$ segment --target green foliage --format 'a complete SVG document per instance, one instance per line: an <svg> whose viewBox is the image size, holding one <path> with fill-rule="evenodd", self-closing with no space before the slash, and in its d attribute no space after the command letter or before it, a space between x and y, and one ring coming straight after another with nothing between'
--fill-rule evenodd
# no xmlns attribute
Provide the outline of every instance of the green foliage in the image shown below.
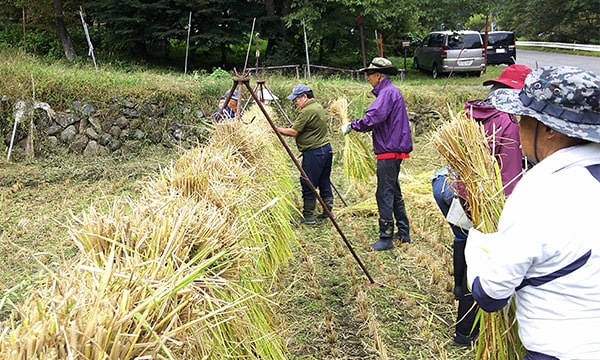
<svg viewBox="0 0 600 360"><path fill-rule="evenodd" d="M458 30L467 29L467 19L473 14L482 13L486 12L487 3L467 0L461 0L457 1L451 0L425 0L420 2L420 6L418 11L419 21L427 31L440 30L444 29L451 30Z"/></svg>
<svg viewBox="0 0 600 360"><path fill-rule="evenodd" d="M485 30L486 22L486 15L482 14L474 14L467 20L466 24L466 28L481 32ZM488 19L488 22L491 22L492 19Z"/></svg>
<svg viewBox="0 0 600 360"><path fill-rule="evenodd" d="M0 49L16 48L20 47L22 48L23 33L21 28L19 26L11 24L1 24L0 27L1 28L0 35Z"/></svg>
<svg viewBox="0 0 600 360"><path fill-rule="evenodd" d="M19 48L23 49L25 42L25 48L26 52L43 56L54 54L58 48L60 50L60 42L56 36L43 29L27 28L24 35L22 25L8 23L2 26L2 30L0 33L0 48Z"/></svg>
<svg viewBox="0 0 600 360"><path fill-rule="evenodd" d="M600 8L597 1L573 0L551 0L547 1L533 0L525 0L521 2L513 1L504 1L498 7L498 22L504 30L514 30L519 38L529 38L533 40L548 41L575 42L586 44L600 44Z"/></svg>
<svg viewBox="0 0 600 360"><path fill-rule="evenodd" d="M220 68L215 68L212 73L211 73L207 76L210 78L218 78L216 79L223 78L229 78L232 76L228 72Z"/></svg>
<svg viewBox="0 0 600 360"><path fill-rule="evenodd" d="M385 0L334 0L256 1L227 0L159 1L116 0L75 2L71 0L62 0L63 17L77 54L84 60L88 50L79 15L79 7L82 6L98 63L116 63L127 61L181 68L187 51L189 69L211 69L217 67L240 70L245 63L253 21L255 25L254 40L250 47L248 66L306 63L304 28L311 63L336 67L355 68L362 65L361 29L358 16L362 14L365 57L370 58L380 54L379 41L375 34L382 37L385 56L403 56L402 40L410 40L413 45L429 31L441 29L482 29L487 13L497 29L513 30L519 38L600 44L600 9L594 1L575 0L561 1L557 0L543 1L537 0L484 2L440 0L408 0L395 7ZM56 16L50 1L2 1L0 9L0 48L17 48L23 45L22 8L26 13L27 52L52 59L63 59L64 51L56 33ZM189 13L192 17L188 52L187 45ZM261 56L255 56L258 49Z"/></svg>

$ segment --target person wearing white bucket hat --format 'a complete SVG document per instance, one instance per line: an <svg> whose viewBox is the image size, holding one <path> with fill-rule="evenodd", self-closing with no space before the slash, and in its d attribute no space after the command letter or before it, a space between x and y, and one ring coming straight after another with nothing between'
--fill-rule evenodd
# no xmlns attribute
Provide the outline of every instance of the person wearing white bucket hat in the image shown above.
<svg viewBox="0 0 600 360"><path fill-rule="evenodd" d="M537 163L523 177L507 200L499 220L497 233L484 234L474 229L470 230L466 247L467 276L475 301L486 311L496 311L507 305L511 298L515 297L519 336L527 352L523 359L530 360L576 359L581 360L600 359L600 337L593 329L600 328L600 248L597 207L600 202L600 75L574 67L552 66L537 69L528 75L523 90L501 89L492 94L492 104L499 110L520 116L520 136L523 154Z"/></svg>

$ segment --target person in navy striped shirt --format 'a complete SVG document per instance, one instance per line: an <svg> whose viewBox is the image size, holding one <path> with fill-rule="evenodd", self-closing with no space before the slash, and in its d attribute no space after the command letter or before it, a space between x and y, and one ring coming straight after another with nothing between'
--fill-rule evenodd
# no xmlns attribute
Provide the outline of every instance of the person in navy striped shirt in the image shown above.
<svg viewBox="0 0 600 360"><path fill-rule="evenodd" d="M524 360L554 360L559 359L600 360L600 336L596 329L600 328L600 234L598 208L600 201L600 75L579 68L550 66L537 69L528 75L522 90L499 89L492 96L492 103L498 110L520 116L520 137L523 154L535 162L535 166L525 173L506 202L499 220L497 233L484 234L473 228L469 231L465 253L467 264L467 277L474 298L482 309L491 312L501 309L514 297L520 339L527 351Z"/></svg>

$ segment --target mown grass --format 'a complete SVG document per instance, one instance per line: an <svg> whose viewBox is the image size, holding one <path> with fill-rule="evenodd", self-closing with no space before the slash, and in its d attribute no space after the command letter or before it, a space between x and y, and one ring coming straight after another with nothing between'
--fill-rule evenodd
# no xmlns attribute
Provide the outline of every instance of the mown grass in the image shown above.
<svg viewBox="0 0 600 360"><path fill-rule="evenodd" d="M338 198L335 209L342 228L372 276L386 286L370 287L336 231L325 222L313 227L299 227L296 235L302 244L295 250L295 259L280 276L282 291L281 309L285 322L282 328L289 340L290 359L380 359L382 351L373 340L381 337L388 359L473 359L473 352L455 348L449 343L455 311L451 288L450 235L430 195L428 176L444 162L430 144L428 131L415 135L415 151L403 165L401 180L413 231L413 244L383 253L368 252L365 247L377 236L376 217L373 212L374 184L355 188L344 179L339 154L343 143L338 124L332 121L331 126L335 155L333 180L349 205L366 204L365 209L345 213ZM47 157L0 163L0 260L3 265L0 280L1 318L5 317L10 308L7 302L18 303L30 283L44 276L41 265L52 266L73 255L76 250L64 225L71 216L83 212L92 204L98 209L106 209L121 195L136 196L140 189L140 180L155 175L159 169L180 156L180 150L157 146L140 147L137 153L89 159L60 152ZM196 108L207 114L211 113L220 94L233 85L233 77L208 74L198 77L141 70L123 72L116 69L41 63L37 60L3 53L0 57L0 94L13 99L24 99L48 102L55 110L68 111L73 101L92 102L98 109L116 100L158 98L169 106L169 116L196 122L194 117L186 116L184 109ZM409 70L405 81L393 80L402 89L411 115L437 111L444 119L448 106L460 109L465 100L485 96L486 89L480 86L482 81L497 76L502 68L491 67L480 79L461 76L435 80L424 74ZM325 105L342 96L350 100L350 113L357 118L372 100L368 83L343 77L325 78L315 75L309 80L269 74L266 84L279 98L284 109L293 120L296 110L285 98L295 83L304 82L312 87L318 100ZM6 137L12 125L11 109L1 107L2 134ZM286 125L285 120L279 116L280 125ZM289 162L292 175L298 175ZM0 146L6 154L6 144Z"/></svg>

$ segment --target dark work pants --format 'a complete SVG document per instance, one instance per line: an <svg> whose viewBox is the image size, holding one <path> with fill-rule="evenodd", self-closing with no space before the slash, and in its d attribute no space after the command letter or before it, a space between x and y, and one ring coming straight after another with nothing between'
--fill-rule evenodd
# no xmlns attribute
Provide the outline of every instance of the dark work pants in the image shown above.
<svg viewBox="0 0 600 360"><path fill-rule="evenodd" d="M450 209L451 204L453 199L455 195L451 187L448 183L446 175L440 175L435 177L432 181L432 188L433 196L442 214L446 217ZM466 241L469 232L463 229L458 226L448 223L451 228L454 235L454 241Z"/></svg>
<svg viewBox="0 0 600 360"><path fill-rule="evenodd" d="M458 301L457 322L455 328L455 332L465 335L478 334L478 323L473 330L473 326L477 312L478 307L474 306L475 302L471 294L467 293L466 264L464 253L465 246L467 241L468 231L449 223L454 235L453 250L453 261L455 284L455 293ZM447 176L441 175L432 180L432 190L434 198L444 217L448 214L454 194L447 181ZM461 289L458 293L456 289Z"/></svg>
<svg viewBox="0 0 600 360"><path fill-rule="evenodd" d="M457 322L455 328L455 332L465 335L474 335L479 333L479 324L477 324L473 327L475 320L477 312L479 308L475 303L473 297L470 293L462 296L458 299Z"/></svg>
<svg viewBox="0 0 600 360"><path fill-rule="evenodd" d="M380 220L389 221L395 220L397 228L397 234L405 241L410 241L409 221L406 212L399 182L398 178L400 171L401 159L385 159L383 160L377 160L377 167L376 171L377 177L377 182L376 199L378 210Z"/></svg>
<svg viewBox="0 0 600 360"><path fill-rule="evenodd" d="M559 359L553 356L548 355L540 353L530 351L529 350L525 356L524 356L522 360L559 360Z"/></svg>
<svg viewBox="0 0 600 360"><path fill-rule="evenodd" d="M331 173L333 153L330 144L325 145L325 146L315 149L304 151L302 154L302 168L315 188L318 189L321 198L333 198L333 196L330 177ZM316 197L308 185L305 179L301 177L300 181L302 188L302 195L303 199L310 200L316 199Z"/></svg>

